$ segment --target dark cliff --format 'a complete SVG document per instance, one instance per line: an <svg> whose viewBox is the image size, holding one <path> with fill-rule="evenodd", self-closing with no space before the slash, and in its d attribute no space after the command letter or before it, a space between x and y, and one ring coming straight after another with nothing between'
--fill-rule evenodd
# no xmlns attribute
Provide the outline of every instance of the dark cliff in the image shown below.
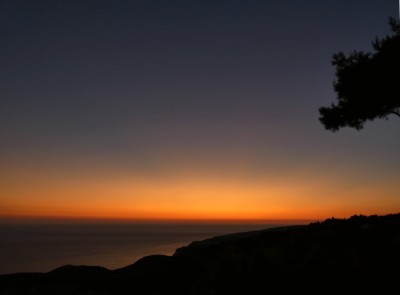
<svg viewBox="0 0 400 295"><path fill-rule="evenodd" d="M156 255L145 257L133 264L113 271L100 267L78 266L65 266L47 273L12 274L0 276L0 294L197 294L285 294L296 292L310 294L336 294L340 293L367 294L388 294L397 289L400 281L400 214L383 216L354 216L348 219L329 219L320 223L313 223L306 226L292 226L221 236L192 243L186 247L179 248L173 256Z"/></svg>

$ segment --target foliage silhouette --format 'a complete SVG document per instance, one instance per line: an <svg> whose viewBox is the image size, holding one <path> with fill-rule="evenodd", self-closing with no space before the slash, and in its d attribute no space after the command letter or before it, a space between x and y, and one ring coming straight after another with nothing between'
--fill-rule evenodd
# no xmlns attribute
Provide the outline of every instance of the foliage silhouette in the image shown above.
<svg viewBox="0 0 400 295"><path fill-rule="evenodd" d="M343 127L351 127L359 130L363 128L366 121L378 118L388 119L389 115L393 114L400 117L400 89L399 85L400 79L400 23L393 18L389 18L389 23L393 34L380 39L376 38L372 43L374 52L352 51L347 58L343 51L333 55L332 65L336 67L336 79L334 82L334 89L337 95L337 104L332 103L329 107L323 107L319 108L320 115L319 119L326 129L336 131Z"/></svg>

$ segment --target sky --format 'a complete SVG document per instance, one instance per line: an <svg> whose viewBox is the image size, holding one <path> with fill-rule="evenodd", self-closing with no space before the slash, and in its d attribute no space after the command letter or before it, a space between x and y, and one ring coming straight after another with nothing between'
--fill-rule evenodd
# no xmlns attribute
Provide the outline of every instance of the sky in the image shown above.
<svg viewBox="0 0 400 295"><path fill-rule="evenodd" d="M332 55L338 51L371 50L371 41L390 33L388 17L398 17L398 2L391 0L346 1L232 0L180 0L46 1L2 0L0 7L0 219L45 218L83 218L153 220L247 220L344 218L357 214L384 214L400 212L400 120L396 117L367 123L364 130L342 129L335 133L325 130L318 120L318 108L334 101Z"/></svg>

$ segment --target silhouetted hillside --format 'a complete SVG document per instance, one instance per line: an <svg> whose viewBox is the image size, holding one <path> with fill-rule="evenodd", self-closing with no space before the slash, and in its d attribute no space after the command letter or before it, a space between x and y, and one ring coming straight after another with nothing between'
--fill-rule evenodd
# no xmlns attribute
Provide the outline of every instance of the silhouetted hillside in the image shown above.
<svg viewBox="0 0 400 295"><path fill-rule="evenodd" d="M286 294L294 292L308 294L392 294L398 287L400 280L400 214L383 216L354 216L348 219L332 219L303 226L284 227L222 236L192 243L186 247L179 248L173 256L156 255L145 257L133 264L123 268L112 271L99 267L77 266L64 266L47 273L16 274L0 276L0 294L197 294Z"/></svg>

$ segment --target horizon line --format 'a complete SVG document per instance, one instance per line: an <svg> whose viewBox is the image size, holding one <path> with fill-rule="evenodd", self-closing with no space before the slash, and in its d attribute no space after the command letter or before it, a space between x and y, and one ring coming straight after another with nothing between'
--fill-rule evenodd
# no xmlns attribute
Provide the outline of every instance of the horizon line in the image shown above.
<svg viewBox="0 0 400 295"><path fill-rule="evenodd" d="M239 218L148 218L102 217L66 216L19 216L0 216L0 224L9 223L25 223L29 222L36 223L100 223L114 223L118 224L129 223L144 223L142 224L161 223L169 224L178 223L210 224L214 223L221 224L225 223L230 224L306 224L312 222L321 221L321 219L315 218L275 218L255 219L247 218L249 219Z"/></svg>

